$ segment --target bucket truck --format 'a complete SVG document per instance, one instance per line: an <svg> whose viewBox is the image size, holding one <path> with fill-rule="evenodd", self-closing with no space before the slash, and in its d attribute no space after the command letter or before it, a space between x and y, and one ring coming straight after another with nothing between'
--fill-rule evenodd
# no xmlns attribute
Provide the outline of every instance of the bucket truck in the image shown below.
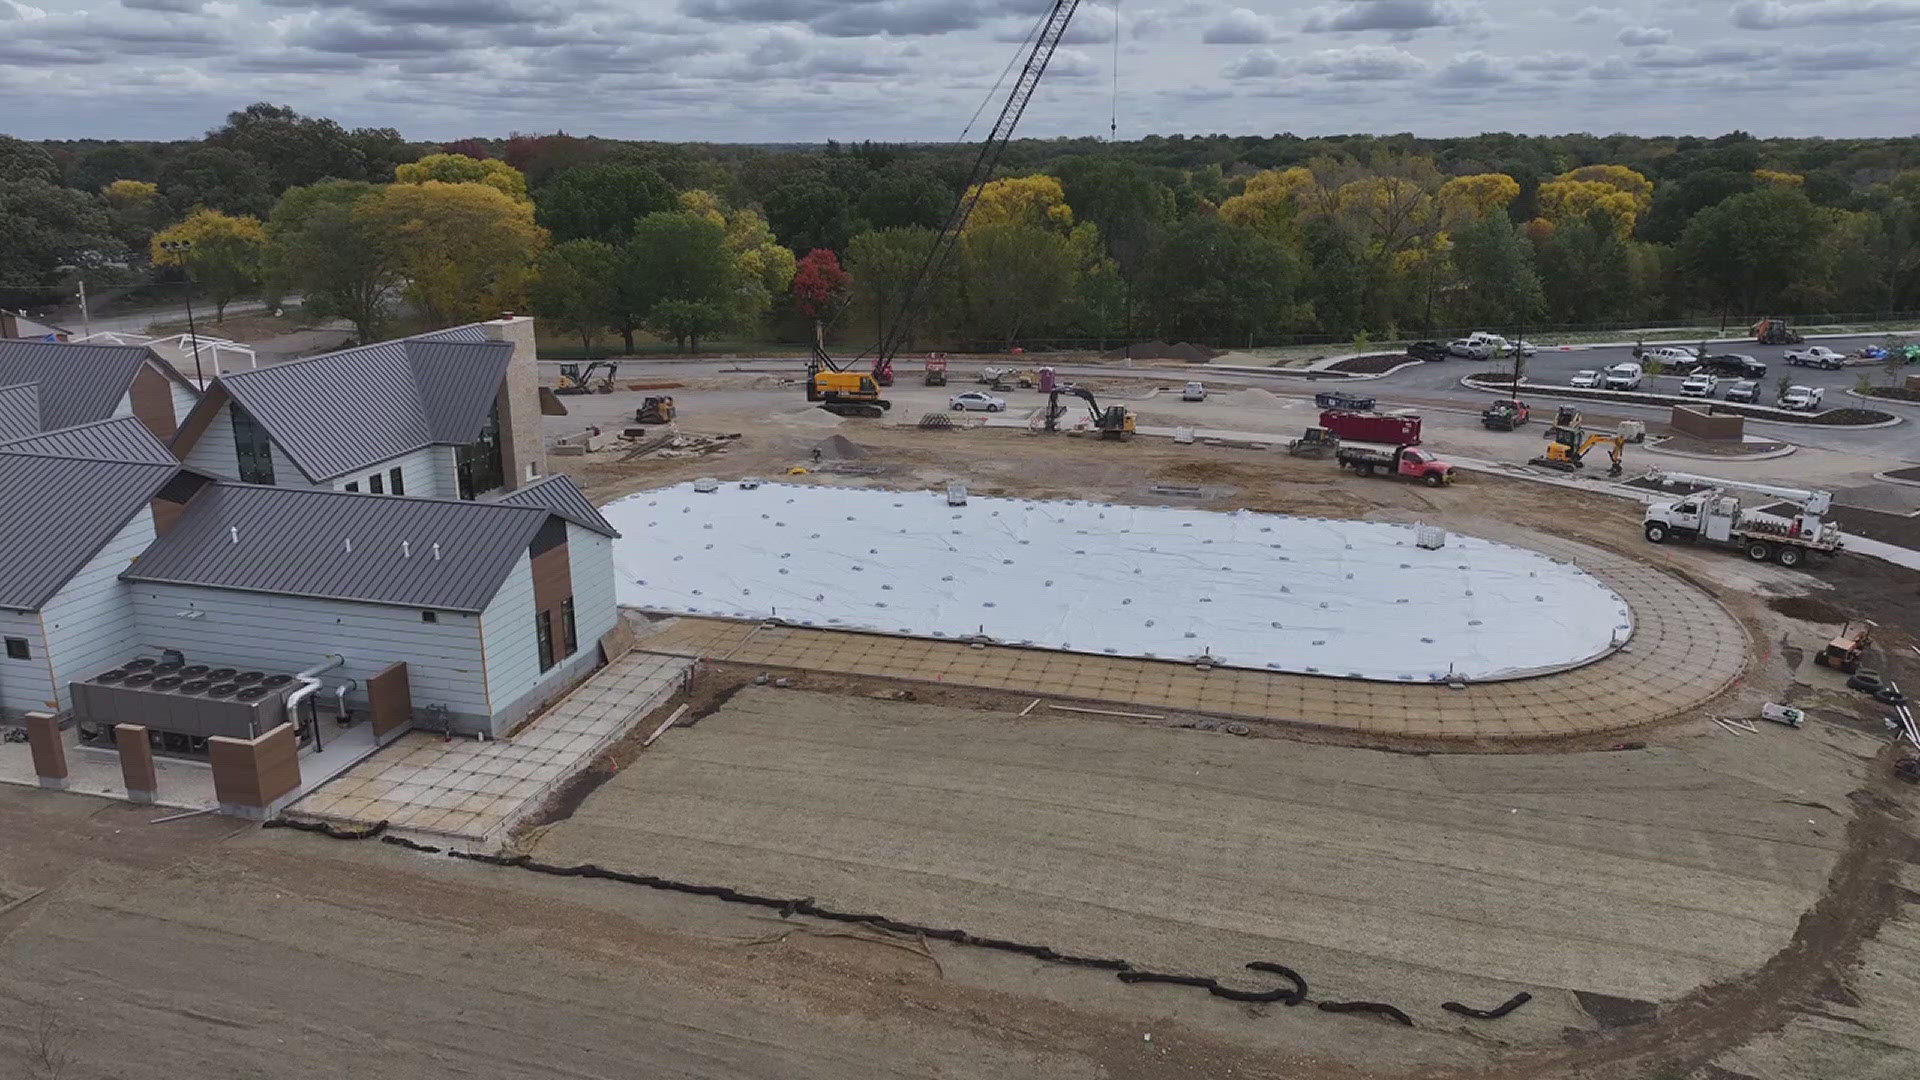
<svg viewBox="0 0 1920 1080"><path fill-rule="evenodd" d="M1787 567L1798 567L1814 551L1831 557L1842 551L1844 538L1838 526L1824 519L1831 509L1831 493L1741 482L1691 474L1655 470L1646 477L1657 482L1699 485L1701 489L1678 498L1649 505L1644 516L1644 533L1649 542L1660 543L1675 538L1740 549L1756 562L1772 559ZM1791 513L1767 512L1759 507L1776 507L1785 503ZM1755 508L1744 506L1741 498L1746 495Z"/></svg>

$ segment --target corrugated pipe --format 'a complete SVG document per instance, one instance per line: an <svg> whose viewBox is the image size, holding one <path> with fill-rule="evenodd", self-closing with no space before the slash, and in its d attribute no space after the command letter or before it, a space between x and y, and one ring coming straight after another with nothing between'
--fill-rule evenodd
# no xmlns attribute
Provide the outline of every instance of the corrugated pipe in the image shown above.
<svg viewBox="0 0 1920 1080"><path fill-rule="evenodd" d="M317 675L344 665L344 657L339 654L325 654L326 658L321 663L297 673L295 677L303 684L288 697L286 705L288 713L294 720L297 731L300 718L298 707L321 688L322 684ZM314 725L314 748L316 752L322 750L322 742L317 721Z"/></svg>

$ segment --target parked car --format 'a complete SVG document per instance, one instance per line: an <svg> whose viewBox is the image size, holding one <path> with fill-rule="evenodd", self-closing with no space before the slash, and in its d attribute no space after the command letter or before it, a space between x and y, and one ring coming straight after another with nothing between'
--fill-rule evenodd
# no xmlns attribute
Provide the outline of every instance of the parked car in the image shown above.
<svg viewBox="0 0 1920 1080"><path fill-rule="evenodd" d="M1690 371L1700 363L1700 355L1695 349L1675 346L1651 346L1637 349L1639 361L1657 361L1672 374L1684 374Z"/></svg>
<svg viewBox="0 0 1920 1080"><path fill-rule="evenodd" d="M1490 359L1494 354L1493 347L1485 342L1468 338L1451 341L1447 347L1450 355L1476 360Z"/></svg>
<svg viewBox="0 0 1920 1080"><path fill-rule="evenodd" d="M1600 388L1603 382L1603 375L1598 369L1582 369L1574 374L1570 381L1570 386L1577 388Z"/></svg>
<svg viewBox="0 0 1920 1080"><path fill-rule="evenodd" d="M1622 363L1607 367L1602 386L1607 389L1629 391L1639 389L1644 373L1643 369L1639 363Z"/></svg>
<svg viewBox="0 0 1920 1080"><path fill-rule="evenodd" d="M1701 365L1706 369L1716 374L1742 379L1759 379L1764 377L1767 371L1767 365L1750 355L1729 353L1711 355L1705 358Z"/></svg>
<svg viewBox="0 0 1920 1080"><path fill-rule="evenodd" d="M1706 372L1697 372L1685 378L1679 390L1683 396L1698 397L1712 397L1717 388L1719 380L1716 375Z"/></svg>
<svg viewBox="0 0 1920 1080"><path fill-rule="evenodd" d="M1790 365L1814 367L1829 370L1837 370L1844 366L1847 357L1824 346L1817 345L1802 349L1790 350L1784 355L1785 362Z"/></svg>
<svg viewBox="0 0 1920 1080"><path fill-rule="evenodd" d="M1475 332L1470 334L1466 340L1479 342L1488 346L1492 355L1511 355L1516 349L1524 356L1532 356L1538 350L1533 344L1522 341L1511 341L1503 336L1487 332Z"/></svg>
<svg viewBox="0 0 1920 1080"><path fill-rule="evenodd" d="M1435 341L1417 341L1410 344L1407 348L1407 355L1413 359L1423 361L1444 361L1451 355L1446 345Z"/></svg>
<svg viewBox="0 0 1920 1080"><path fill-rule="evenodd" d="M1748 379L1736 382L1726 391L1725 400L1732 403L1753 403L1757 401L1761 385L1755 380Z"/></svg>
<svg viewBox="0 0 1920 1080"><path fill-rule="evenodd" d="M1199 381L1190 381L1185 384L1182 394L1182 400L1193 402L1204 401L1207 396L1207 391L1203 383Z"/></svg>
<svg viewBox="0 0 1920 1080"><path fill-rule="evenodd" d="M980 411L999 412L1005 410L1005 399L983 393L970 391L957 394L950 398L950 408L954 411Z"/></svg>
<svg viewBox="0 0 1920 1080"><path fill-rule="evenodd" d="M1819 409L1824 393L1823 388L1795 385L1786 388L1780 395L1777 402L1779 408L1795 411L1813 412Z"/></svg>

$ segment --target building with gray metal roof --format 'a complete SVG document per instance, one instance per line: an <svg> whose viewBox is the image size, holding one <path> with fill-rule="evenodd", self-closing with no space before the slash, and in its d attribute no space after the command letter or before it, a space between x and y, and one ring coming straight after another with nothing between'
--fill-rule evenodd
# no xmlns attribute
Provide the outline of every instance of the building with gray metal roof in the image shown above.
<svg viewBox="0 0 1920 1080"><path fill-rule="evenodd" d="M178 466L178 461L139 419L128 415L56 431L46 432L8 441L0 441L0 453L76 458L89 460L134 462Z"/></svg>
<svg viewBox="0 0 1920 1080"><path fill-rule="evenodd" d="M0 452L0 550L7 554L0 562L0 608L35 612L166 486L180 470L176 463L87 460Z"/></svg>
<svg viewBox="0 0 1920 1080"><path fill-rule="evenodd" d="M42 430L56 430L132 413L142 415L163 439L174 434L173 426L183 418L197 391L176 369L144 346L103 345L34 341L0 341L0 386L36 385ZM148 373L147 383L141 384L142 373ZM150 400L138 400L146 390Z"/></svg>
<svg viewBox="0 0 1920 1080"><path fill-rule="evenodd" d="M0 386L0 441L12 440L36 433L41 430L38 385L32 382L10 386Z"/></svg>
<svg viewBox="0 0 1920 1080"><path fill-rule="evenodd" d="M499 498L497 503L518 506L542 507L584 528L613 539L619 538L620 534L604 517L571 478L562 474L553 474L536 483L526 486Z"/></svg>

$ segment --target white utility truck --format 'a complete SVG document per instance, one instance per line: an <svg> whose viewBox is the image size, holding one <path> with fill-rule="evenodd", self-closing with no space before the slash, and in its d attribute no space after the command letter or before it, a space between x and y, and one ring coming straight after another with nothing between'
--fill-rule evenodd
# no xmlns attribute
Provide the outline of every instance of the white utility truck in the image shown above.
<svg viewBox="0 0 1920 1080"><path fill-rule="evenodd" d="M1777 560L1782 566L1799 567L1812 552L1835 556L1843 549L1844 536L1836 524L1823 520L1831 508L1831 493L1746 483L1710 477L1655 470L1646 477L1659 482L1699 485L1703 488L1681 497L1649 505L1644 516L1644 533L1649 542L1665 543L1670 537L1742 549L1753 561ZM1778 507L1785 503L1786 513L1763 512L1762 507ZM1742 495L1748 496L1751 509L1742 503Z"/></svg>

